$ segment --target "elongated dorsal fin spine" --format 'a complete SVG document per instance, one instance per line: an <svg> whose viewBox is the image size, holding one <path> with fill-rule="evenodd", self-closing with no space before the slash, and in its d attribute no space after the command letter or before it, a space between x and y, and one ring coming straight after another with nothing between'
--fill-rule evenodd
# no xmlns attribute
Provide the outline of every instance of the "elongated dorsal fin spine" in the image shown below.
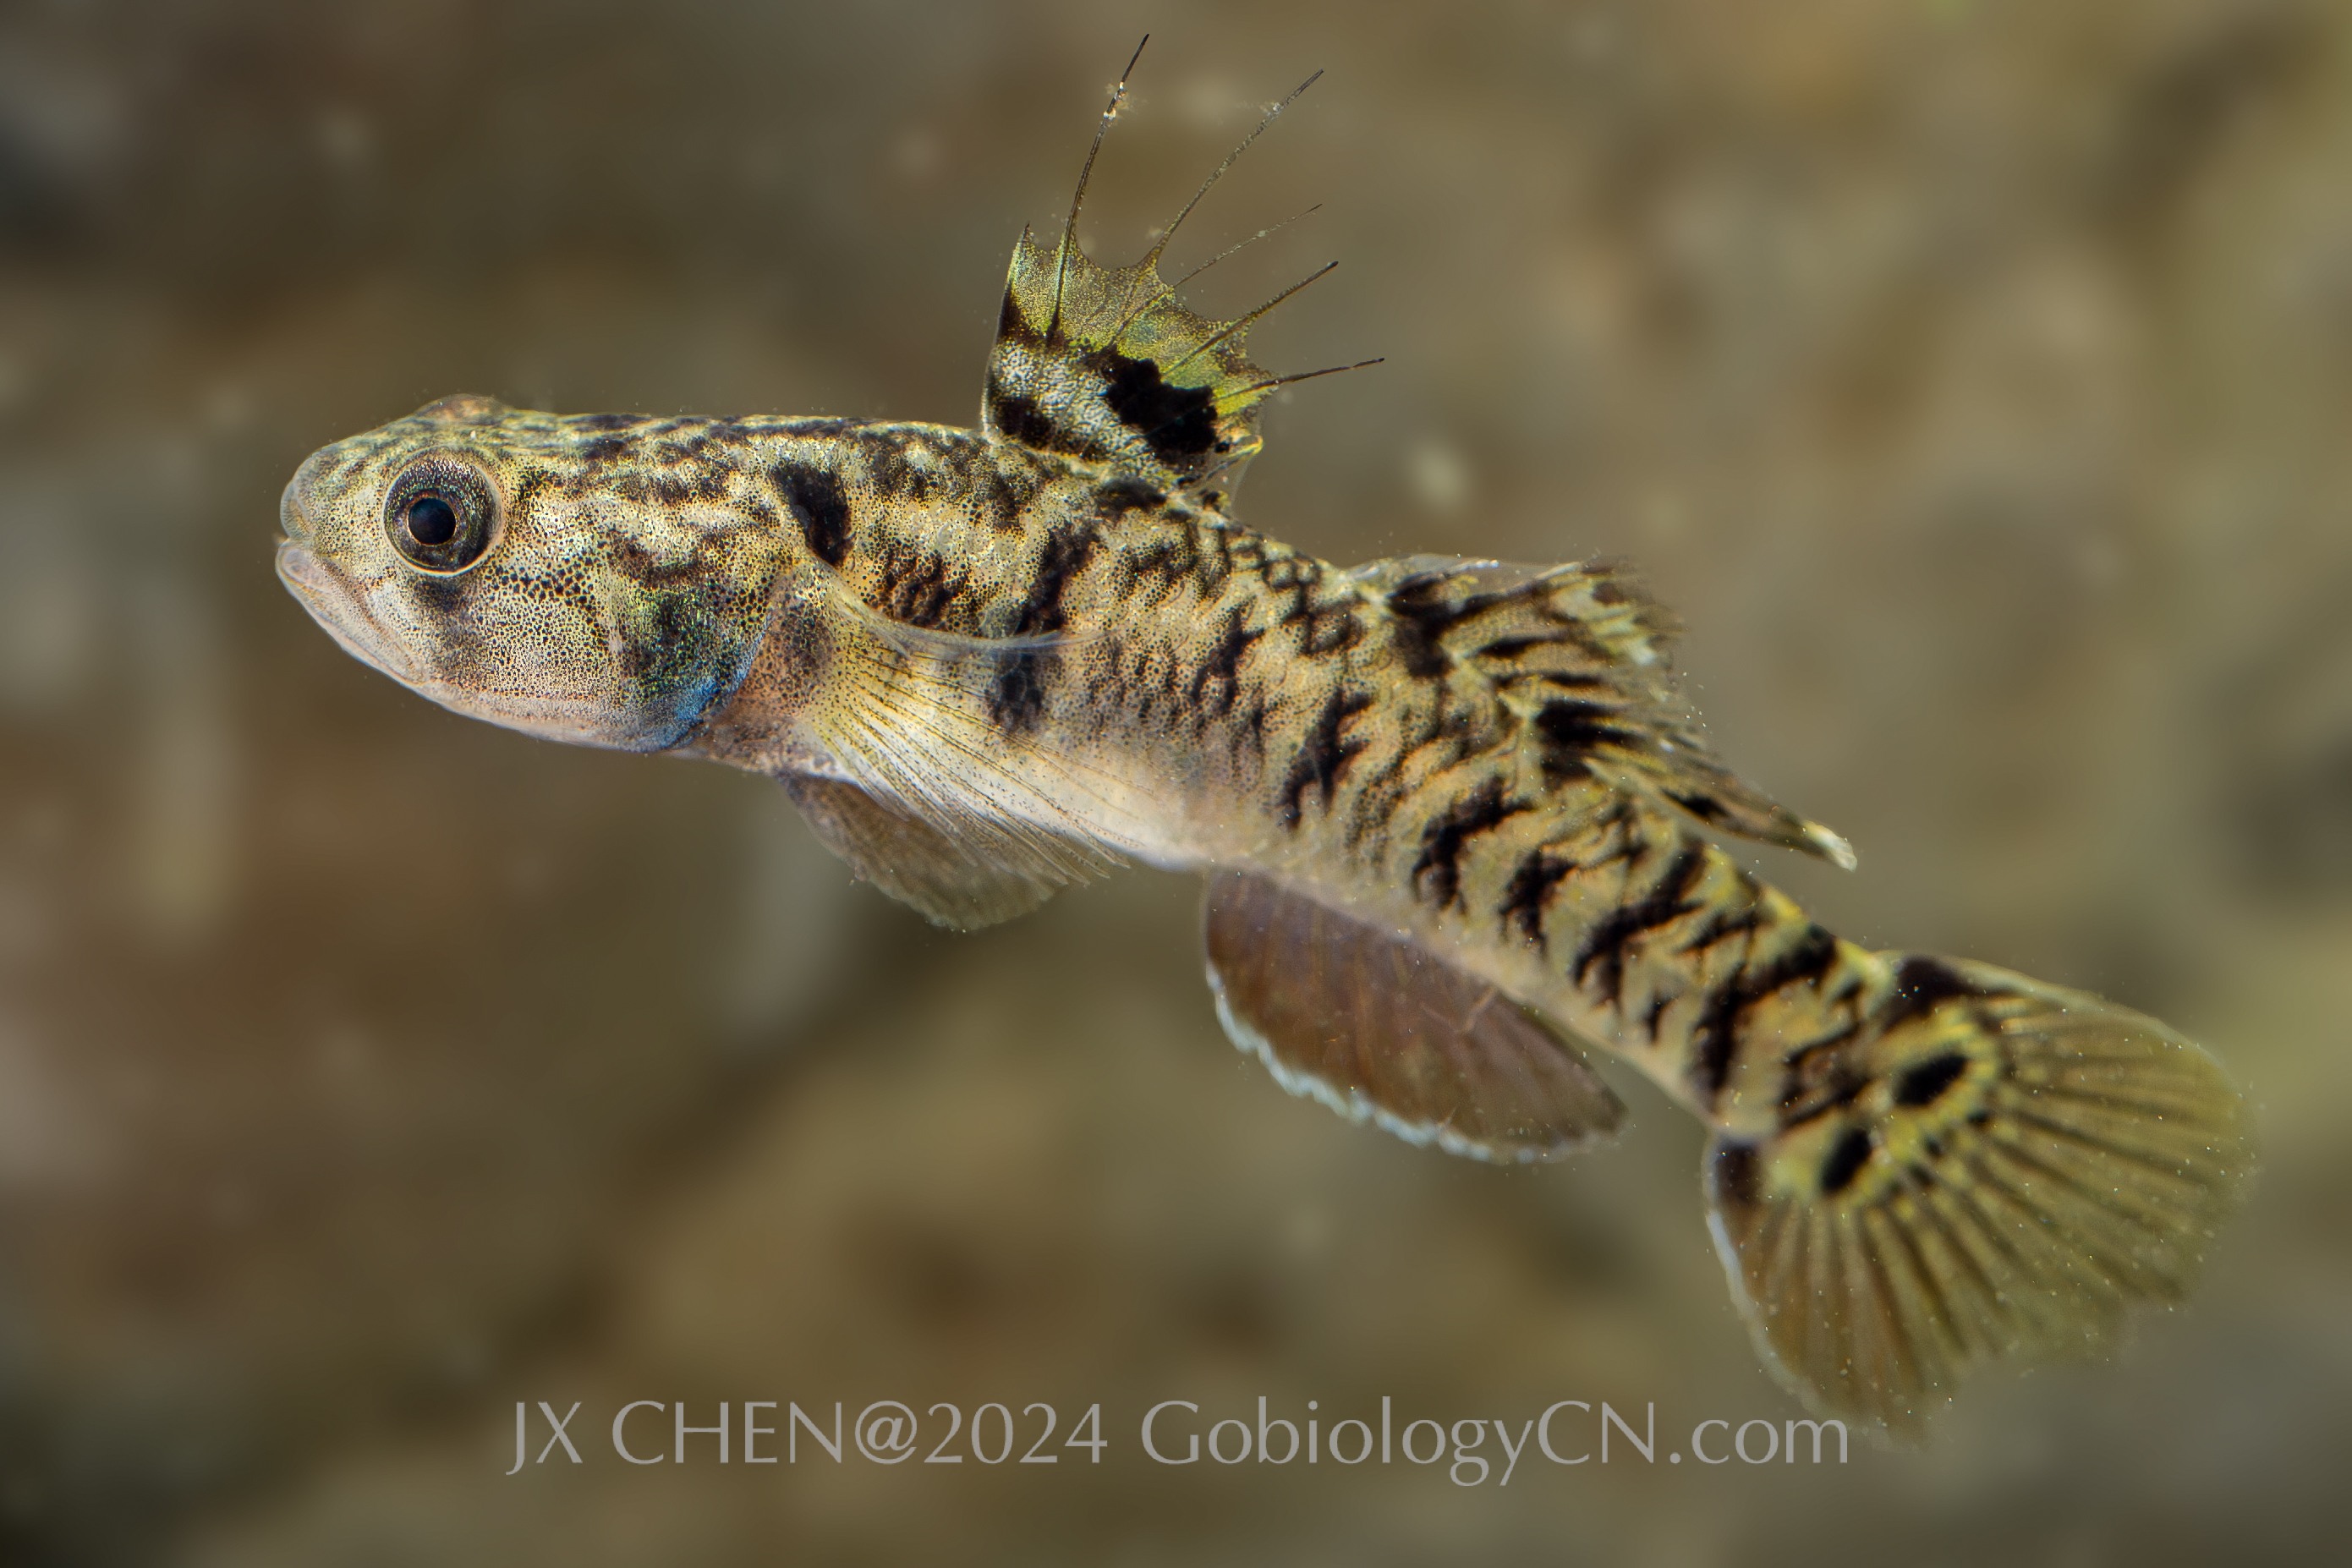
<svg viewBox="0 0 2352 1568"><path fill-rule="evenodd" d="M989 432L1042 450L1103 464L1126 478L1213 506L1223 505L1247 460L1259 449L1258 409L1275 388L1306 376L1274 376L1244 357L1244 338L1255 321L1330 269L1328 266L1237 320L1214 321L1186 310L1158 269L1172 236L1225 171L1318 77L1318 71L1272 109L1200 186L1137 264L1106 268L1084 254L1076 229L1097 154L1126 98L1129 76L1123 72L1101 117L1059 236L1049 248L1024 232L1015 247L983 400L982 423Z"/></svg>

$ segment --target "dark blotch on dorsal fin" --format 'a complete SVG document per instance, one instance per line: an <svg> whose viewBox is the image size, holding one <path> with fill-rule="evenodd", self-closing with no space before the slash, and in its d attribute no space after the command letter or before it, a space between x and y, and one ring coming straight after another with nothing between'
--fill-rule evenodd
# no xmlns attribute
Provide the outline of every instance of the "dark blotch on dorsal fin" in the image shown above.
<svg viewBox="0 0 2352 1568"><path fill-rule="evenodd" d="M1411 939L1347 915L1254 874L1218 871L1210 877L1204 925L1209 974L1224 1026L1237 1046L1260 1057L1287 1089L1322 1101L1352 1120L1372 1121L1414 1143L1435 1143L1449 1152L1506 1163L1556 1159L1616 1129L1624 1106L1575 1050L1534 1015L1482 980Z"/></svg>
<svg viewBox="0 0 2352 1568"><path fill-rule="evenodd" d="M1129 267L1100 266L1081 250L1074 231L1093 162L1126 90L1123 76L1103 117L1061 235L1049 246L1024 233L1015 247L982 401L985 430L1037 449L1106 465L1118 474L1215 508L1229 497L1243 467L1260 447L1259 406L1278 384L1304 377L1273 377L1244 357L1246 327L1303 283L1234 321L1210 321L1185 309L1158 270L1161 252L1200 196L1297 94L1277 106L1200 190L1140 261Z"/></svg>

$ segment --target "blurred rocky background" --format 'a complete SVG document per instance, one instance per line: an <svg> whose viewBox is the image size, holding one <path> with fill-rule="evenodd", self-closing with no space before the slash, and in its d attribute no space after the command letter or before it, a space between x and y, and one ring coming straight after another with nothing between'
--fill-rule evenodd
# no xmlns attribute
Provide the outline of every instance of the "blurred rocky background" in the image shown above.
<svg viewBox="0 0 2352 1568"><path fill-rule="evenodd" d="M2325 0L1688 0L1410 4L152 3L16 0L0 10L0 1561L228 1565L868 1562L1858 1563L2304 1562L2339 1534L2352 1375L2352 7ZM1182 267L1319 201L1320 211L1198 280L1194 299L1230 314L1334 257L1341 269L1258 330L1257 358L1286 370L1386 355L1381 367L1295 389L1241 498L1248 521L1342 561L1407 551L1633 558L1689 622L1685 660L1729 758L1862 849L1859 875L1752 858L1852 937L1982 957L2116 995L2214 1043L2262 1109L2266 1173L2190 1310L2152 1320L2116 1365L1983 1382L1914 1454L1858 1453L1846 1468L1520 1463L1509 1487L1455 1488L1444 1467L1152 1466L1134 1440L1150 1402L1281 1415L1528 1418L1557 1398L1657 1407L1666 1449L1701 1418L1787 1418L1730 1309L1700 1220L1696 1127L1639 1087L1622 1146L1543 1174L1502 1173L1410 1149L1286 1097L1222 1039L1200 980L1191 883L1132 873L999 931L950 939L848 880L762 780L677 762L568 751L446 716L337 652L271 577L278 490L311 448L461 389L552 409L829 413L969 422L1013 238L1057 216L1110 79L1145 30L1156 35L1097 179L1087 237L1123 260L1275 97L1328 68L1179 239ZM871 1402L1103 1405L1101 1467L811 1465L621 1464L604 1434L624 1402ZM509 1478L516 1401L580 1402L583 1455Z"/></svg>

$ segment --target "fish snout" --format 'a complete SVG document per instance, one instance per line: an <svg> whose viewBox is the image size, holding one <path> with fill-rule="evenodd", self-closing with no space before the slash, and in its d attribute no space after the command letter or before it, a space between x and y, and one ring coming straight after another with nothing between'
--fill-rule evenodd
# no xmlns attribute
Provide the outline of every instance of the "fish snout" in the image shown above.
<svg viewBox="0 0 2352 1568"><path fill-rule="evenodd" d="M313 481L324 452L315 453L302 463L282 491L279 510L280 531L286 541L306 545L313 542L314 532L310 520Z"/></svg>

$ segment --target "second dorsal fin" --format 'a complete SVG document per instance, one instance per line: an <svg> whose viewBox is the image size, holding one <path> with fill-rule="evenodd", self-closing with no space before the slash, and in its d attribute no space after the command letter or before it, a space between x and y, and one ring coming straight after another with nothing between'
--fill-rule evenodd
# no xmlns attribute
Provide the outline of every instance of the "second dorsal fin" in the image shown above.
<svg viewBox="0 0 2352 1568"><path fill-rule="evenodd" d="M1336 910L1253 874L1225 871L1210 876L1204 921L1209 975L1222 1021L1237 1046L1259 1056L1286 1089L1324 1102L1352 1120L1372 1121L1414 1143L1435 1143L1449 1152L1503 1163L1558 1159L1615 1130L1625 1111L1622 1101L1576 1052L1506 994L1412 941Z"/></svg>
<svg viewBox="0 0 2352 1568"><path fill-rule="evenodd" d="M1654 792L1699 820L1724 831L1811 854L1850 870L1856 864L1853 849L1842 837L1788 810L1732 773L1709 748L1696 714L1671 674L1674 621L1622 569L1601 562L1541 567L1422 554L1369 563L1349 574L1395 615L1415 658L1467 664L1494 682L1505 703L1528 720L1531 743L1547 773L1587 768Z"/></svg>
<svg viewBox="0 0 2352 1568"><path fill-rule="evenodd" d="M1087 257L1076 242L1076 225L1096 155L1127 91L1124 73L1107 107L1057 241L1041 245L1025 231L1015 247L982 410L985 430L1037 449L1104 464L1128 479L1221 507L1261 441L1256 430L1261 403L1276 386L1306 376L1271 376L1244 355L1247 326L1306 283L1302 282L1234 321L1210 321L1185 309L1159 271L1160 256L1194 203L1305 86L1277 105L1214 173L1138 264L1107 268Z"/></svg>

